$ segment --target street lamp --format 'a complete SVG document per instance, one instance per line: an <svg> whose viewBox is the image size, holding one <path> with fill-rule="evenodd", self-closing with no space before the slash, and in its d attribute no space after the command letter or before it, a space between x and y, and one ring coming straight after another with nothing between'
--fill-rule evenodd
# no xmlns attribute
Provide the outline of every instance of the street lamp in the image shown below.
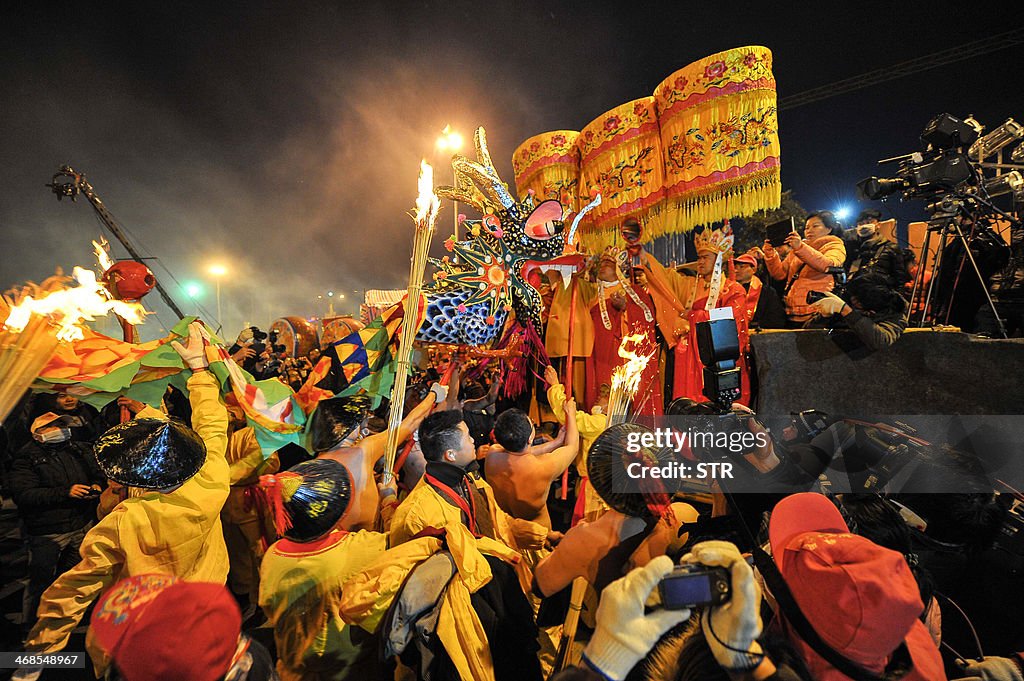
<svg viewBox="0 0 1024 681"><path fill-rule="evenodd" d="M441 136L437 139L436 144L437 148L442 151L449 151L453 153L457 152L462 146L463 142L463 138L461 134L452 130L450 125L446 125ZM453 200L454 220L454 232L455 240L458 241L458 231L459 227L458 216L458 202ZM453 177L453 186L457 184Z"/></svg>
<svg viewBox="0 0 1024 681"><path fill-rule="evenodd" d="M214 264L209 267L208 272L216 279L216 290L218 334L222 332L222 318L221 295L221 278L227 274L227 268L221 264Z"/></svg>

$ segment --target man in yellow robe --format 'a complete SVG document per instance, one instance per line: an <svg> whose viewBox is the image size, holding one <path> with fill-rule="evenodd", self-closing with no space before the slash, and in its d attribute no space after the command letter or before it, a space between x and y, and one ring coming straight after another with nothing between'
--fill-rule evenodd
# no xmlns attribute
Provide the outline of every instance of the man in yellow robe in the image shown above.
<svg viewBox="0 0 1024 681"><path fill-rule="evenodd" d="M39 654L61 651L89 606L107 589L121 579L147 573L167 574L190 581L224 583L228 572L228 558L219 514L229 492L229 471L225 457L228 421L216 378L209 373L201 325L192 323L187 346L171 343L193 373L188 382L194 431L178 422L139 418L114 427L99 439L94 448L101 470L112 481L144 491L121 502L86 535L81 547L81 562L58 578L43 594L36 624L28 636L24 651ZM88 646L99 675L108 664L99 650Z"/></svg>
<svg viewBox="0 0 1024 681"><path fill-rule="evenodd" d="M391 545L396 546L424 533L439 531L450 523L463 523L476 535L494 539L520 552L541 549L550 541L557 541L561 535L536 522L514 518L501 509L496 502L492 488L476 472L478 466L474 444L459 409L436 412L424 419L419 431L419 442L427 462L424 476L396 510L390 532ZM515 566L524 592L528 592L533 577L524 561Z"/></svg>

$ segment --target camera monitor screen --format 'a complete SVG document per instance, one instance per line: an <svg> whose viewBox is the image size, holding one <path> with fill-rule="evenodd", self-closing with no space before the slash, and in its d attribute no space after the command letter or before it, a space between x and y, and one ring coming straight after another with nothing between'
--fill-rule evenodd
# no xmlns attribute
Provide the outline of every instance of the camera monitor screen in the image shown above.
<svg viewBox="0 0 1024 681"><path fill-rule="evenodd" d="M778 247L784 244L787 236L795 230L794 222L792 216L785 219L766 226L766 238L773 247Z"/></svg>
<svg viewBox="0 0 1024 681"><path fill-rule="evenodd" d="M674 575L663 580L661 584L661 591L664 607L674 609L692 606L711 602L711 581L708 574L704 573L689 575Z"/></svg>

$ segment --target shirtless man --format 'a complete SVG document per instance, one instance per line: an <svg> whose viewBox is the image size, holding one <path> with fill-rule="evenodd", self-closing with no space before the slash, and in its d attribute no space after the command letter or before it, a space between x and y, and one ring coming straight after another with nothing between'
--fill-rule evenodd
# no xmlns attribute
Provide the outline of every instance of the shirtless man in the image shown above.
<svg viewBox="0 0 1024 681"><path fill-rule="evenodd" d="M494 490L496 500L500 507L515 517L539 523L550 529L551 523L546 504L551 484L571 464L578 454L579 438L577 429L575 400L567 400L564 406L566 426L564 433L564 445L542 455L530 447L536 432L528 416L519 409L510 409L499 415L495 423L494 434L501 447L492 448L486 455L485 466L486 478Z"/></svg>
<svg viewBox="0 0 1024 681"><path fill-rule="evenodd" d="M374 529L376 513L380 502L378 488L374 478L374 466L385 454L387 431L368 436L367 421L369 417L370 398L360 395L344 397L337 397L321 401L314 413L311 428L311 445L318 458L331 459L345 466L351 475L353 494L346 524L351 532ZM398 444L402 445L416 430L435 404L443 402L447 395L447 388L435 383L428 396L408 413L399 425Z"/></svg>

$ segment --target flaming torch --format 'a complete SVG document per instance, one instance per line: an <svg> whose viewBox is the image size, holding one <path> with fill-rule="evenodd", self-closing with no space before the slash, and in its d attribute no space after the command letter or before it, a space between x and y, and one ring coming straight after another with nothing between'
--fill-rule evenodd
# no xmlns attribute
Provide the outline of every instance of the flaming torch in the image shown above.
<svg viewBox="0 0 1024 681"><path fill-rule="evenodd" d="M614 369L612 379L608 408L608 426L624 422L627 416L630 403L638 391L641 377L649 361L654 355L653 351L645 356L636 352L647 339L643 333L624 336L617 354L626 361Z"/></svg>
<svg viewBox="0 0 1024 681"><path fill-rule="evenodd" d="M114 300L92 271L75 266L73 276L78 286L55 291L35 300L30 294L9 305L5 300L0 307L0 316L6 318L0 330L0 421L4 420L50 359L60 343L83 338L82 325L112 311L134 323L142 322L145 312L141 305Z"/></svg>
<svg viewBox="0 0 1024 681"><path fill-rule="evenodd" d="M418 183L418 195L416 203L414 240L405 308L398 351L395 380L392 388L385 459L384 483L390 482L397 453L398 430L403 416L405 395L413 345L419 326L422 281L440 202L433 191L433 168L422 160Z"/></svg>

